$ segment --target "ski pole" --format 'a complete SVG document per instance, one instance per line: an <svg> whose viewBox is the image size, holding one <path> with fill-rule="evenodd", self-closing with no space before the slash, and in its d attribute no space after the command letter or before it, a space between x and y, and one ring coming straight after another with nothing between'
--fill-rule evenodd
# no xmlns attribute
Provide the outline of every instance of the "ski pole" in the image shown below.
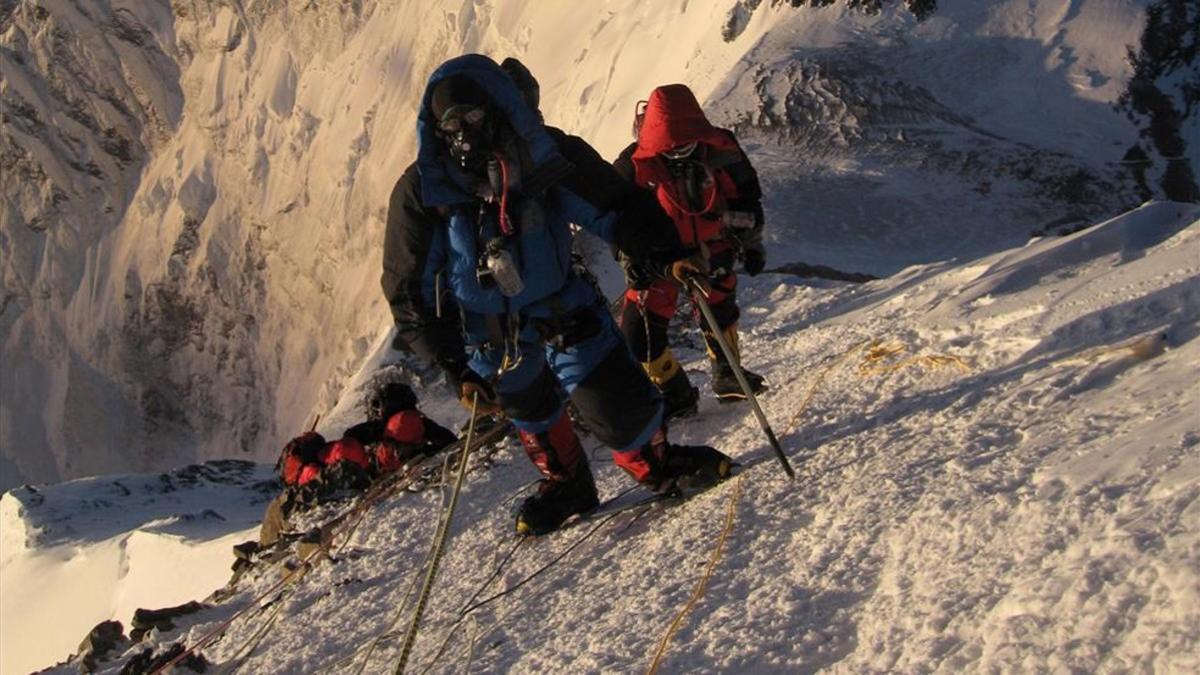
<svg viewBox="0 0 1200 675"><path fill-rule="evenodd" d="M451 522L462 488L478 415L478 404L479 392L473 392L471 414L466 438L461 455L459 468L450 501L445 516L440 523L435 534L435 542L428 568L418 597L413 617L402 647L400 659L394 671L395 675L399 675L403 673L414 644L420 623L445 545Z"/></svg>
<svg viewBox="0 0 1200 675"><path fill-rule="evenodd" d="M707 303L700 296L706 295L703 286L693 278L686 281L693 291L693 302L699 308L720 348L731 368L740 386L747 397L758 420L788 478L794 480L795 474L756 398L754 391L747 380L743 370L720 328L716 319Z"/></svg>

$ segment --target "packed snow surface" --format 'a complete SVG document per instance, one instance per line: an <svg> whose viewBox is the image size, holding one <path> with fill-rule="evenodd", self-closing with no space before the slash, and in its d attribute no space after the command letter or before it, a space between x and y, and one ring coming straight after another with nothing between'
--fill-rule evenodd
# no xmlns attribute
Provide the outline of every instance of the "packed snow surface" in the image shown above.
<svg viewBox="0 0 1200 675"><path fill-rule="evenodd" d="M798 473L788 482L746 405L718 405L706 396L699 417L675 425L676 442L716 444L748 467L739 477L682 505L578 526L524 543L490 583L484 583L513 546L511 505L535 474L518 447L509 447L492 470L470 475L410 665L411 672L626 672L644 669L706 568L732 508L733 525L707 588L667 645L663 672L968 672L1057 670L1186 673L1200 669L1200 336L1200 206L1155 202L1071 236L1040 239L984 258L911 267L888 279L855 286L768 274L746 281L743 332L748 364L771 382L761 401ZM443 501L435 490L397 494L374 508L334 563L323 562L265 608L240 621L203 654L216 663L239 664L244 672L355 672L380 634L365 671L391 672L413 608L412 595ZM265 567L231 599L148 643L194 642L281 578L279 569ZM615 496L630 483L593 440L586 440L603 497ZM458 620L469 598L485 599L517 584L564 552L566 556L534 579ZM706 391L703 351L679 348L690 375ZM381 344L360 375L372 372L397 356Z"/></svg>
<svg viewBox="0 0 1200 675"><path fill-rule="evenodd" d="M22 673L60 661L65 653L74 652L82 638L98 622L115 618L127 627L135 609L165 607L204 597L230 580L231 547L255 535L264 506L278 488L271 467L236 461L221 461L153 475L112 475L39 488L21 487L0 498L0 672Z"/></svg>

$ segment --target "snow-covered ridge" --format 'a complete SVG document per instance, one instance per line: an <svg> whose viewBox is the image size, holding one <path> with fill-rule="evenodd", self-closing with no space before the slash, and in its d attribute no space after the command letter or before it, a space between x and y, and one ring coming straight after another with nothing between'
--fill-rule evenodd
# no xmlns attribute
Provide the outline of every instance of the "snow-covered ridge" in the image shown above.
<svg viewBox="0 0 1200 675"><path fill-rule="evenodd" d="M158 608L204 597L227 582L233 560L231 546L253 537L266 503L280 489L271 467L242 461L218 461L158 474L132 474L83 479L52 486L16 488L0 497L0 621L3 625L0 666L4 673L24 672L52 663L74 648L92 626L113 618L127 624L138 607Z"/></svg>
<svg viewBox="0 0 1200 675"><path fill-rule="evenodd" d="M256 501L264 505L280 487L270 468L244 461L219 460L155 475L130 474L81 479L52 486L25 486L7 492L0 498L4 556L65 545L80 545L105 539L134 529L201 539L209 538L204 524L213 521L234 522L238 526L256 522L261 514L253 511ZM211 506L227 499L233 510L216 511Z"/></svg>
<svg viewBox="0 0 1200 675"><path fill-rule="evenodd" d="M745 282L744 346L749 364L772 383L762 402L798 472L797 482L785 481L754 418L744 406L720 406L706 397L699 416L672 429L678 443L713 442L753 467L745 473L730 541L706 592L669 646L664 667L671 672L867 672L1047 670L1193 672L1200 666L1200 418L1200 285L1200 206L1157 201L1068 237L1041 239L978 259L913 266L888 279L861 284L806 282L770 273ZM641 670L707 563L735 489L722 487L664 513L608 525L534 580L458 622L458 613L513 544L508 502L534 474L519 449L511 448L494 469L471 477L412 660L414 669L447 672ZM404 603L435 526L440 497L434 492L397 494L372 510L337 562L318 565L265 612L252 613L203 652L211 662L254 672L314 672L359 665L370 641L412 610ZM271 567L250 575L227 602L192 616L100 668L113 673L134 653L182 639L190 645L280 577ZM576 542L591 527L581 527L524 545L481 598L514 586ZM602 495L614 495L629 482L588 440ZM366 672L391 672L401 645L395 636L380 640ZM681 348L678 355L703 391L707 387L702 350ZM388 350L382 341L363 374Z"/></svg>

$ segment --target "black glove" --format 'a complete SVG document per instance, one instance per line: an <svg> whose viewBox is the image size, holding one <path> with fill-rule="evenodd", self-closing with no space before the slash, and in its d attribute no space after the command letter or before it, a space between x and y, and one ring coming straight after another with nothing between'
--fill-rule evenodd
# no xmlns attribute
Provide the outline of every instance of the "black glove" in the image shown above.
<svg viewBox="0 0 1200 675"><path fill-rule="evenodd" d="M764 250L755 248L744 250L742 256L744 269L748 275L752 277L756 276L764 270L766 262Z"/></svg>
<svg viewBox="0 0 1200 675"><path fill-rule="evenodd" d="M667 277L690 290L689 282L697 284L702 294L706 296L711 292L711 286L707 276L710 271L708 263L698 252L685 258L672 262L666 271Z"/></svg>
<svg viewBox="0 0 1200 675"><path fill-rule="evenodd" d="M460 359L448 358L439 358L434 362L443 373L445 377L446 384L452 394L456 397L460 395L463 379L463 374L471 369L467 367L465 358Z"/></svg>
<svg viewBox="0 0 1200 675"><path fill-rule="evenodd" d="M476 412L478 416L490 415L501 412L501 407L498 396L493 386L468 367L464 369L458 380L461 382L458 393L460 404L469 411L472 410L472 404L477 394L478 396Z"/></svg>

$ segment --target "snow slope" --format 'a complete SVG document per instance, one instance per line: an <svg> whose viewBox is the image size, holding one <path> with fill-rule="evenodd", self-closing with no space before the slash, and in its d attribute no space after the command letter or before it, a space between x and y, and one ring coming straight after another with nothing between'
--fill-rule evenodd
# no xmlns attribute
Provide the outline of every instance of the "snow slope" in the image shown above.
<svg viewBox="0 0 1200 675"><path fill-rule="evenodd" d="M920 24L895 2L873 17L844 7L794 8L787 3L708 0L677 3L506 3L486 1L299 3L282 0L168 4L105 0L21 0L0 6L4 167L0 260L0 488L115 471L149 471L205 459L240 456L262 460L317 414L329 412L389 322L376 282L385 206L391 186L413 155L414 95L439 61L469 51L522 58L539 78L547 121L587 138L610 158L626 143L634 104L658 84L682 80L693 87L718 121L736 125L765 175L772 266L801 261L881 274L958 255L976 256L1015 244L1046 224L1094 222L1139 203L1119 161L1140 127L1112 108L1130 73L1124 53L1139 40L1144 5L1124 0L953 2Z"/></svg>
<svg viewBox="0 0 1200 675"><path fill-rule="evenodd" d="M1200 666L1200 300L1200 206L1156 201L1072 236L1040 239L981 258L909 267L890 278L861 285L808 281L769 273L746 282L745 344L749 364L772 382L762 403L798 471L795 483L784 479L747 407L702 402L700 417L675 426L679 442L714 441L750 467L733 482L658 514L618 518L589 535L592 523L526 543L486 589L480 587L513 544L510 505L535 473L512 446L496 468L470 478L410 666L413 672L626 672L644 669L711 558L729 508L735 521L710 583L665 651L664 672L1195 672ZM336 564L320 564L267 609L252 614L204 652L210 660L257 672L355 672L372 638L409 621L412 589L436 522L439 494L429 491L397 495L374 509ZM267 568L246 582L232 599L149 643L193 642L280 577ZM629 483L599 449L591 450L602 495L613 496ZM564 552L566 557L511 593L456 621L469 597L507 590ZM365 671L389 673L400 653L399 634L380 640ZM706 378L700 349L679 349L686 367L703 390ZM361 377L394 357L381 343Z"/></svg>
<svg viewBox="0 0 1200 675"><path fill-rule="evenodd" d="M23 487L0 496L0 657L0 673L22 673L51 664L75 648L91 628L102 620L117 619L127 626L136 608L160 608L202 598L229 581L233 545L254 537L266 503L279 488L271 467L240 461L221 461L154 475L112 475L39 488Z"/></svg>

